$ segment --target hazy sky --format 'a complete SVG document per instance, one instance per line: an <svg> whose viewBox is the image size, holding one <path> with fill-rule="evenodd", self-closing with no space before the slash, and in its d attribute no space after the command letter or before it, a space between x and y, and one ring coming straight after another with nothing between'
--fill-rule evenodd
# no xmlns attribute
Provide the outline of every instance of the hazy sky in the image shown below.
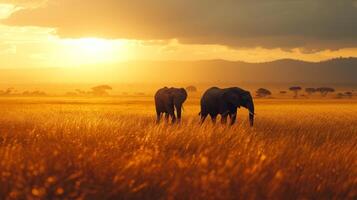
<svg viewBox="0 0 357 200"><path fill-rule="evenodd" d="M0 0L0 68L31 67L66 67L102 63L114 63L127 60L191 60L216 59L241 60L251 62L259 62L284 58L290 58L317 61L342 56L357 56L357 0L199 0L83 0Z"/></svg>

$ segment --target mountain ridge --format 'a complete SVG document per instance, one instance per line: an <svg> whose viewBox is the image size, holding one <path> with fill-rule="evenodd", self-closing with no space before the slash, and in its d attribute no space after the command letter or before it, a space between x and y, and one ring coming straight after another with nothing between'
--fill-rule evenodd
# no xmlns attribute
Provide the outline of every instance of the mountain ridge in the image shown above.
<svg viewBox="0 0 357 200"><path fill-rule="evenodd" d="M172 82L200 82L223 83L248 82L308 83L319 83L323 84L336 83L357 84L357 57L349 57L347 58L336 58L318 62L313 62L290 59L282 59L268 62L254 63L250 63L242 61L229 61L220 59L189 61L129 61L115 64L97 65L88 66L80 68L47 68L25 69L0 69L0 83L9 83L16 82L29 83L38 82L47 83L45 82L67 83L72 81L83 82L163 82L167 83Z"/></svg>

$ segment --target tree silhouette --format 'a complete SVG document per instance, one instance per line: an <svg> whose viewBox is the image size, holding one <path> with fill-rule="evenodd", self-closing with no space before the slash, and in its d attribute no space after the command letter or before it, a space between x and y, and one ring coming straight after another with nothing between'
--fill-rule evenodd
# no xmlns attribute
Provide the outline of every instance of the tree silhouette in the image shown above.
<svg viewBox="0 0 357 200"><path fill-rule="evenodd" d="M197 92L198 91L196 87L192 85L189 85L191 86L186 87L187 92Z"/></svg>
<svg viewBox="0 0 357 200"><path fill-rule="evenodd" d="M341 99L344 98L345 95L342 93L338 93L336 96L337 99Z"/></svg>
<svg viewBox="0 0 357 200"><path fill-rule="evenodd" d="M113 88L108 85L101 85L91 88L92 90L92 94L96 96L104 96L109 95L107 91L108 90L113 90L111 89Z"/></svg>
<svg viewBox="0 0 357 200"><path fill-rule="evenodd" d="M5 95L3 96L7 95L11 95L14 89L12 88L8 88L7 90L3 91L1 89L0 94L1 95Z"/></svg>
<svg viewBox="0 0 357 200"><path fill-rule="evenodd" d="M338 93L337 92L336 98L340 99L345 98L352 98L353 96L353 92L347 91L348 92L340 93L342 92Z"/></svg>
<svg viewBox="0 0 357 200"><path fill-rule="evenodd" d="M328 93L332 93L335 92L335 89L330 87L319 87L321 88L317 88L316 91L321 93L321 96L324 97L328 95Z"/></svg>
<svg viewBox="0 0 357 200"><path fill-rule="evenodd" d="M75 91L80 95L87 95L87 92L85 91L79 90L81 89L76 89Z"/></svg>
<svg viewBox="0 0 357 200"><path fill-rule="evenodd" d="M260 98L262 98L270 96L272 93L267 89L263 88L259 88L256 92L256 96Z"/></svg>
<svg viewBox="0 0 357 200"><path fill-rule="evenodd" d="M348 98L352 98L353 97L353 93L349 91L348 91L344 93L344 97L345 96Z"/></svg>
<svg viewBox="0 0 357 200"><path fill-rule="evenodd" d="M294 98L297 98L298 96L298 92L302 90L303 89L299 86L293 86L288 89L293 92L294 92Z"/></svg>
<svg viewBox="0 0 357 200"><path fill-rule="evenodd" d="M47 94L46 93L42 91L37 90L35 91L25 91L21 94L24 96L47 96Z"/></svg>
<svg viewBox="0 0 357 200"><path fill-rule="evenodd" d="M310 96L317 91L316 90L315 88L314 88L305 88L305 92Z"/></svg>

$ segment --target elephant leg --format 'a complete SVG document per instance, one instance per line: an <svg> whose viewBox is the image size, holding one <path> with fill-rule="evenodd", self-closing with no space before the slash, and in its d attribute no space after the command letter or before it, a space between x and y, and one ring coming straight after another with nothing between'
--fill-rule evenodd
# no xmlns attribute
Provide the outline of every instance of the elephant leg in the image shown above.
<svg viewBox="0 0 357 200"><path fill-rule="evenodd" d="M226 124L227 122L227 120L228 114L224 115L222 115L221 122L222 124Z"/></svg>
<svg viewBox="0 0 357 200"><path fill-rule="evenodd" d="M177 114L177 119L179 123L181 121L182 111L182 105L175 105L176 110Z"/></svg>
<svg viewBox="0 0 357 200"><path fill-rule="evenodd" d="M169 113L165 113L165 120L167 124L169 120Z"/></svg>
<svg viewBox="0 0 357 200"><path fill-rule="evenodd" d="M214 125L216 123L217 115L210 115L211 118Z"/></svg>
<svg viewBox="0 0 357 200"><path fill-rule="evenodd" d="M161 120L161 112L157 111L157 118L156 123L159 124Z"/></svg>
<svg viewBox="0 0 357 200"><path fill-rule="evenodd" d="M230 115L231 121L230 125L231 125L235 124L237 115L237 113L234 113Z"/></svg>
<svg viewBox="0 0 357 200"><path fill-rule="evenodd" d="M202 115L201 113L201 124L203 124L206 119L208 115Z"/></svg>
<svg viewBox="0 0 357 200"><path fill-rule="evenodd" d="M176 121L176 118L175 113L171 113L173 114L170 114L172 118L172 123L173 125Z"/></svg>
<svg viewBox="0 0 357 200"><path fill-rule="evenodd" d="M171 117L172 119L172 123L175 123L176 122L176 118L174 105L170 105L172 104L168 105L167 110L168 110L167 115L168 113L168 118Z"/></svg>

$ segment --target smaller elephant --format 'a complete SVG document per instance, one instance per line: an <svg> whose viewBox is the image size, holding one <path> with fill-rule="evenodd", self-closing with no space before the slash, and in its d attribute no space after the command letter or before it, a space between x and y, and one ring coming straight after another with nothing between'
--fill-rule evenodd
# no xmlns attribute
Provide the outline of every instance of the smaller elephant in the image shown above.
<svg viewBox="0 0 357 200"><path fill-rule="evenodd" d="M186 101L188 95L187 94L186 90L183 88L171 88L165 87L163 88L158 90L155 95L155 102L157 117L157 123L159 123L161 119L162 114L165 113L165 118L168 122L170 115L172 119L172 123L176 122L175 108L176 109L178 122L182 121L181 120L181 115L183 103Z"/></svg>

